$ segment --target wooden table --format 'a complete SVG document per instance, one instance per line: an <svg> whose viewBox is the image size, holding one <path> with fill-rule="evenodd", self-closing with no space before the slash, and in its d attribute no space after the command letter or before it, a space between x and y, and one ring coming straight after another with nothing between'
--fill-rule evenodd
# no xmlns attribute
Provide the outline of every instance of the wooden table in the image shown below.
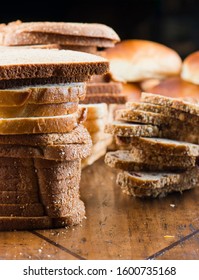
<svg viewBox="0 0 199 280"><path fill-rule="evenodd" d="M169 195L165 198L159 199L142 199L130 197L122 193L120 188L115 185L116 171L111 169L104 164L102 158L93 165L87 168L83 171L81 184L81 196L86 205L87 213L87 217L81 225L67 229L63 228L54 230L42 230L11 232L0 232L0 260L10 260L21 259L25 260L34 259L52 260L83 259L104 259L115 260L120 259L127 260L146 259L179 260L199 259L199 189L187 191L182 194L178 193Z"/></svg>

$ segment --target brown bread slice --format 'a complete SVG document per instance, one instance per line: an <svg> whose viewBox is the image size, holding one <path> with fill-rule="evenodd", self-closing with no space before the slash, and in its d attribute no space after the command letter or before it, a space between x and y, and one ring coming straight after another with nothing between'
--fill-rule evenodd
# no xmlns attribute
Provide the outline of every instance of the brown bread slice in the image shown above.
<svg viewBox="0 0 199 280"><path fill-rule="evenodd" d="M188 102L175 98L168 97L150 93L142 93L141 97L141 101L146 103L150 103L159 105L173 108L185 112L199 116L199 104Z"/></svg>
<svg viewBox="0 0 199 280"><path fill-rule="evenodd" d="M179 110L169 107L147 103L140 102L127 102L126 105L126 107L132 110L139 110L157 113L159 113L165 116L173 118L176 118L182 121L185 121L194 124L199 124L199 116L195 115Z"/></svg>
<svg viewBox="0 0 199 280"><path fill-rule="evenodd" d="M159 133L159 128L156 126L151 125L147 124L135 124L116 121L113 122L105 125L105 133L108 133L114 135L126 137L158 137Z"/></svg>
<svg viewBox="0 0 199 280"><path fill-rule="evenodd" d="M100 75L108 72L109 64L107 60L101 57L85 53L66 50L58 50L54 49L48 50L44 49L18 48L13 48L5 47L1 48L0 55L0 80L18 79L35 78L47 78L55 76L68 78L70 82L74 74L76 77L79 75L81 81L81 76Z"/></svg>
<svg viewBox="0 0 199 280"><path fill-rule="evenodd" d="M3 145L20 145L25 146L23 145L34 146L41 146L71 144L85 144L90 143L90 136L87 130L84 126L80 124L76 127L70 132L66 133L53 133L37 134L7 135L0 135L0 144Z"/></svg>
<svg viewBox="0 0 199 280"><path fill-rule="evenodd" d="M40 202L38 198L38 194L37 192L19 191L0 191L0 204L31 204L38 203Z"/></svg>
<svg viewBox="0 0 199 280"><path fill-rule="evenodd" d="M78 102L67 102L69 103L51 104L38 104L40 105L32 104L25 105L18 107L0 107L0 118L13 118L42 117L58 116L72 114L78 111Z"/></svg>
<svg viewBox="0 0 199 280"><path fill-rule="evenodd" d="M147 156L149 155L144 156L141 152L135 151L135 148L133 153L129 151L123 150L112 152L108 152L105 157L105 162L109 167L130 171L178 171L185 170L191 167L195 166L196 158L194 157L184 157L168 156L164 155L160 156L160 155L153 154L153 156Z"/></svg>
<svg viewBox="0 0 199 280"><path fill-rule="evenodd" d="M66 85L68 83L81 83L89 81L91 76L86 74L79 76L81 75L75 75L74 73L74 75L70 77L58 76L53 76L46 78L21 78L15 79L15 78L7 80L0 80L0 89L3 90L11 89L15 90L19 88L25 87L29 87L32 88L33 86L38 87L40 87L46 85L55 85L62 84ZM52 100L52 98L55 98L55 102L57 103L62 102L67 102L68 96L63 96L56 98L58 97L55 97L51 96L45 96L47 100L49 103L48 99ZM52 101L49 102L52 103Z"/></svg>
<svg viewBox="0 0 199 280"><path fill-rule="evenodd" d="M0 91L0 106L3 107L20 106L31 104L47 104L62 103L75 102L79 102L79 100L83 100L85 97L85 83L69 83L67 84L51 84L31 86L25 86L13 88L8 88Z"/></svg>
<svg viewBox="0 0 199 280"><path fill-rule="evenodd" d="M90 141L86 144L71 144L48 146L40 147L36 147L17 145L0 145L0 157L4 157L25 158L38 158L52 160L60 160L60 161L64 160L71 161L69 160L81 159L85 158L89 156L91 152L92 142L90 138Z"/></svg>
<svg viewBox="0 0 199 280"><path fill-rule="evenodd" d="M52 228L52 221L49 217L45 216L37 217L9 217L3 216L5 217L0 217L0 231L5 231L24 230L44 229Z"/></svg>
<svg viewBox="0 0 199 280"><path fill-rule="evenodd" d="M77 110L79 111L72 114L59 116L47 117L41 117L19 118L8 118L0 119L0 134L26 134L49 133L64 133L72 131L77 125L85 120L86 116L86 111L84 108Z"/></svg>
<svg viewBox="0 0 199 280"><path fill-rule="evenodd" d="M118 36L114 30L108 26L103 24L93 23L83 23L61 22L27 22L15 21L17 22L12 22L0 29L3 34L1 44L6 45L13 45L46 44L52 43L61 44L67 44L88 46L109 47L113 47L115 43L120 40Z"/></svg>
<svg viewBox="0 0 199 280"><path fill-rule="evenodd" d="M92 103L90 104L99 103L116 104L125 104L128 100L128 96L127 94L119 93L121 94L105 93L95 93L91 94L87 94L84 100L79 102L82 104L87 104Z"/></svg>
<svg viewBox="0 0 199 280"><path fill-rule="evenodd" d="M103 82L95 83L91 82L93 83L87 83L86 92L86 94L95 94L106 93L110 93L114 94L121 93L122 91L122 84L118 82Z"/></svg>
<svg viewBox="0 0 199 280"><path fill-rule="evenodd" d="M186 142L167 139L159 138L132 137L133 138L127 137L116 137L116 143L119 145L127 144L131 145L130 148L135 147L146 151L150 151L150 153L159 154L166 154L172 156L183 156L198 157L199 155L199 145L188 143Z"/></svg>
<svg viewBox="0 0 199 280"><path fill-rule="evenodd" d="M42 204L40 203L28 204L24 203L26 204L0 204L0 217L3 216L27 216L29 217L34 216L32 217L43 216L44 214L44 209Z"/></svg>
<svg viewBox="0 0 199 280"><path fill-rule="evenodd" d="M181 192L188 189L194 188L199 186L199 167L195 166L187 171L181 172L171 173L167 173L135 172L130 172L124 171L119 173L117 177L117 183L126 194L140 197L145 196L150 196L154 197L161 196L166 196L168 193L177 191Z"/></svg>

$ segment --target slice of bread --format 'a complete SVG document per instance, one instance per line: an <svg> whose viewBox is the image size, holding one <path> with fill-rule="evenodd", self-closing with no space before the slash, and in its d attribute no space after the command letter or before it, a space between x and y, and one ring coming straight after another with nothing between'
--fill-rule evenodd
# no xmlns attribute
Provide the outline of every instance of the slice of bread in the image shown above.
<svg viewBox="0 0 199 280"><path fill-rule="evenodd" d="M95 83L91 82L93 83L87 83L86 92L88 94L92 94L107 93L111 93L115 94L123 92L122 91L122 84L117 82L105 82Z"/></svg>
<svg viewBox="0 0 199 280"><path fill-rule="evenodd" d="M84 124L84 125L87 129L89 133L93 133L101 131L103 132L104 130L105 125L107 121L106 122L106 118L101 118L99 119L90 119L85 121Z"/></svg>
<svg viewBox="0 0 199 280"><path fill-rule="evenodd" d="M10 217L19 216L24 216L22 217L29 216L29 217L34 216L32 217L40 216L44 215L44 209L42 204L40 203L28 204L24 203L26 204L0 204L0 217L3 216L12 216Z"/></svg>
<svg viewBox="0 0 199 280"><path fill-rule="evenodd" d="M29 134L7 135L0 135L0 144L3 145L18 145L27 146L25 145L32 146L44 146L53 145L74 144L85 144L90 143L90 136L86 128L81 124L80 124L74 128L71 132L65 133L55 133L33 134Z"/></svg>
<svg viewBox="0 0 199 280"><path fill-rule="evenodd" d="M108 152L105 157L105 162L109 167L130 171L157 171L155 172L162 171L160 172L167 171L180 171L185 170L196 165L196 157L182 157L161 155L145 156L140 152L134 150L132 151L121 150L113 152Z"/></svg>
<svg viewBox="0 0 199 280"><path fill-rule="evenodd" d="M85 83L69 83L67 84L51 84L21 87L13 88L9 89L0 90L0 107L15 107L22 106L30 104L52 104L74 102L78 102L85 98Z"/></svg>
<svg viewBox="0 0 199 280"><path fill-rule="evenodd" d="M18 107L0 107L0 118L20 118L45 117L60 116L65 115L72 114L78 111L78 102L67 102L69 103L51 104L37 104L39 105L33 104L29 104Z"/></svg>
<svg viewBox="0 0 199 280"><path fill-rule="evenodd" d="M79 106L87 109L87 114L86 123L89 120L96 119L100 119L105 117L108 116L108 107L106 103L99 103L97 104L86 104L82 105L80 104Z"/></svg>
<svg viewBox="0 0 199 280"><path fill-rule="evenodd" d="M3 34L1 44L6 45L16 45L45 44L54 43L58 44L91 46L106 47L113 47L115 43L120 40L118 36L113 29L108 26L102 24L90 23L83 23L61 22L27 22L15 21L17 22L12 22L0 29Z"/></svg>
<svg viewBox="0 0 199 280"><path fill-rule="evenodd" d="M197 166L189 170L181 173L160 173L130 172L124 171L119 173L117 177L117 184L122 188L123 192L129 195L141 197L150 196L155 197L159 196L161 197L165 196L169 193L177 191L178 192L182 192L182 191L197 187L199 186L199 167Z"/></svg>
<svg viewBox="0 0 199 280"><path fill-rule="evenodd" d="M66 50L58 50L54 49L48 50L43 49L19 48L2 47L0 53L0 80L18 79L35 78L66 77L71 82L73 75L78 76L81 78L83 76L100 75L105 73L108 71L109 65L108 61L102 57L85 53Z"/></svg>
<svg viewBox="0 0 199 280"><path fill-rule="evenodd" d="M19 118L8 118L0 119L0 134L27 134L48 133L64 133L72 131L78 124L83 122L85 120L86 116L86 111L84 108L80 108L79 111L72 114L59 116L47 117L41 117Z"/></svg>
<svg viewBox="0 0 199 280"><path fill-rule="evenodd" d="M168 97L159 95L158 94L146 93L143 92L141 96L141 101L146 103L150 103L159 105L173 108L185 112L199 116L199 104L189 102L175 98Z"/></svg>
<svg viewBox="0 0 199 280"><path fill-rule="evenodd" d="M127 144L131 145L131 148L136 147L137 149L141 149L146 151L150 151L150 153L159 154L164 154L172 156L185 156L198 157L199 155L199 145L193 144L186 142L167 139L161 138L146 138L142 137L138 138L122 137L116 137L116 142L117 144L122 146Z"/></svg>
<svg viewBox="0 0 199 280"><path fill-rule="evenodd" d="M128 96L127 94L119 93L121 94L105 93L95 93L90 94L87 94L84 100L79 103L86 104L92 103L90 104L98 103L115 104L125 104L128 100Z"/></svg>
<svg viewBox="0 0 199 280"><path fill-rule="evenodd" d="M159 134L159 128L156 126L151 125L147 124L139 124L127 123L116 121L113 122L105 125L105 133L109 133L113 135L128 137L157 137Z"/></svg>
<svg viewBox="0 0 199 280"><path fill-rule="evenodd" d="M0 204L31 204L38 203L40 202L38 197L38 193L37 192L17 191L0 191Z"/></svg>

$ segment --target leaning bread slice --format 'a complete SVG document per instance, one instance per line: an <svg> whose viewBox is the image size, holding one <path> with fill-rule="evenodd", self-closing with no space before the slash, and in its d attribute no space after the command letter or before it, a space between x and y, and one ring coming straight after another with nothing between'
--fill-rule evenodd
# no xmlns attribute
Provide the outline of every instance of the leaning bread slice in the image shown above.
<svg viewBox="0 0 199 280"><path fill-rule="evenodd" d="M120 150L118 151L112 152L108 152L105 157L105 162L109 167L130 171L176 171L185 170L191 167L195 166L196 158L197 157L181 157L171 156L161 155L163 156L157 155L151 156L151 157L146 155L146 156L138 152L132 152L124 150Z"/></svg>
<svg viewBox="0 0 199 280"><path fill-rule="evenodd" d="M78 102L67 102L69 103L51 104L37 104L39 105L33 104L26 104L22 106L14 107L0 107L0 118L17 118L38 117L44 117L57 116L70 114L74 113L78 111Z"/></svg>
<svg viewBox="0 0 199 280"><path fill-rule="evenodd" d="M123 192L129 195L141 197L150 196L155 197L160 196L165 196L169 193L177 191L180 192L193 188L198 187L199 183L199 167L195 166L189 170L179 173L180 172L174 173L167 173L135 172L130 172L124 171L119 173L117 177L117 184L122 188Z"/></svg>
<svg viewBox="0 0 199 280"><path fill-rule="evenodd" d="M82 76L99 75L106 73L108 70L109 65L107 60L101 57L81 52L71 51L67 50L45 49L31 49L2 47L0 53L0 80L18 79L35 78L47 78L55 76L62 76L69 79L70 83L73 75L77 77L79 75L80 81Z"/></svg>
<svg viewBox="0 0 199 280"><path fill-rule="evenodd" d="M145 93L143 92L141 96L141 101L147 103L157 104L158 105L170 107L185 112L199 116L199 104L197 104L174 98L168 97L150 93Z"/></svg>
<svg viewBox="0 0 199 280"><path fill-rule="evenodd" d="M41 117L19 118L8 118L0 119L0 134L26 134L49 133L64 133L72 131L78 124L83 122L85 120L86 116L86 110L84 109L79 109L78 113L75 112L75 113L67 115L48 117Z"/></svg>
<svg viewBox="0 0 199 280"><path fill-rule="evenodd" d="M74 144L86 144L90 142L90 136L86 128L81 124L77 125L72 131L65 133L56 133L34 134L30 134L0 135L0 144L3 145L18 145L27 146L25 145L34 146L44 146L53 145Z"/></svg>
<svg viewBox="0 0 199 280"><path fill-rule="evenodd" d="M0 90L0 106L3 107L7 106L10 107L22 106L26 104L51 104L58 103L75 102L79 102L79 100L83 100L85 97L85 83L66 83L64 84L52 84L29 86L25 86L13 88L3 89Z"/></svg>
<svg viewBox="0 0 199 280"><path fill-rule="evenodd" d="M137 149L141 149L146 151L150 151L150 153L159 154L164 154L174 156L188 156L195 157L199 156L199 145L193 144L186 142L167 139L161 138L151 138L139 137L141 138L135 137L116 137L116 143L121 146L126 145L131 145L131 148L136 147Z"/></svg>
<svg viewBox="0 0 199 280"><path fill-rule="evenodd" d="M105 117L108 116L108 107L106 103L100 103L98 104L83 104L85 105L80 104L79 106L80 108L82 107L87 109L87 121L93 119L100 119Z"/></svg>
<svg viewBox="0 0 199 280"><path fill-rule="evenodd" d="M115 121L109 124L106 124L105 129L105 133L109 133L114 135L128 137L157 137L159 134L159 129L157 126L146 124L137 124Z"/></svg>
<svg viewBox="0 0 199 280"><path fill-rule="evenodd" d="M179 110L169 107L162 106L149 103L137 102L127 102L126 105L126 107L132 110L138 110L162 114L162 115L173 118L176 118L182 121L185 121L194 124L199 124L199 116L195 115Z"/></svg>
<svg viewBox="0 0 199 280"><path fill-rule="evenodd" d="M98 119L91 119L87 120L84 122L84 126L86 127L89 132L89 133L93 133L101 131L103 132L104 131L104 127L107 121L106 122L106 118L102 118Z"/></svg>

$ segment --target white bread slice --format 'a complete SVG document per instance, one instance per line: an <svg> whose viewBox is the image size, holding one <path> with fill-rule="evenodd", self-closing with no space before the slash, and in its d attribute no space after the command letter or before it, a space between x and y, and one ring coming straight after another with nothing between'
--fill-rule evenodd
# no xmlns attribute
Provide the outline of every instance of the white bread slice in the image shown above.
<svg viewBox="0 0 199 280"><path fill-rule="evenodd" d="M103 133L105 125L107 121L106 118L102 118L100 119L95 119L87 120L84 122L84 126L86 127L89 132L90 133L92 133L102 131Z"/></svg>
<svg viewBox="0 0 199 280"><path fill-rule="evenodd" d="M99 75L104 74L108 71L109 65L108 61L102 57L81 52L71 51L67 50L45 49L28 49L21 48L1 47L0 56L0 80L18 79L35 78L62 77L68 78L69 82L74 82L70 80L74 76L77 78L78 75L81 81L81 76ZM78 82L76 78L75 82Z"/></svg>
<svg viewBox="0 0 199 280"><path fill-rule="evenodd" d="M108 107L106 103L100 103L98 104L83 104L85 105L80 104L79 106L80 108L82 107L87 109L87 120L98 119L99 119L103 118L108 115Z"/></svg>
<svg viewBox="0 0 199 280"><path fill-rule="evenodd" d="M81 108L83 109L79 109L79 111L72 114L59 116L47 117L43 117L21 118L8 118L0 119L0 134L32 134L45 133L49 133L58 132L56 133L68 132L72 131L78 124L83 122L85 120L86 116L86 108Z"/></svg>
<svg viewBox="0 0 199 280"><path fill-rule="evenodd" d="M0 107L11 106L15 107L20 106L27 104L51 104L56 103L75 102L79 102L79 100L83 100L85 97L85 93L86 87L85 83L67 83L63 84L62 83L58 84L51 84L41 85L29 86L25 86L9 89L0 89Z"/></svg>

